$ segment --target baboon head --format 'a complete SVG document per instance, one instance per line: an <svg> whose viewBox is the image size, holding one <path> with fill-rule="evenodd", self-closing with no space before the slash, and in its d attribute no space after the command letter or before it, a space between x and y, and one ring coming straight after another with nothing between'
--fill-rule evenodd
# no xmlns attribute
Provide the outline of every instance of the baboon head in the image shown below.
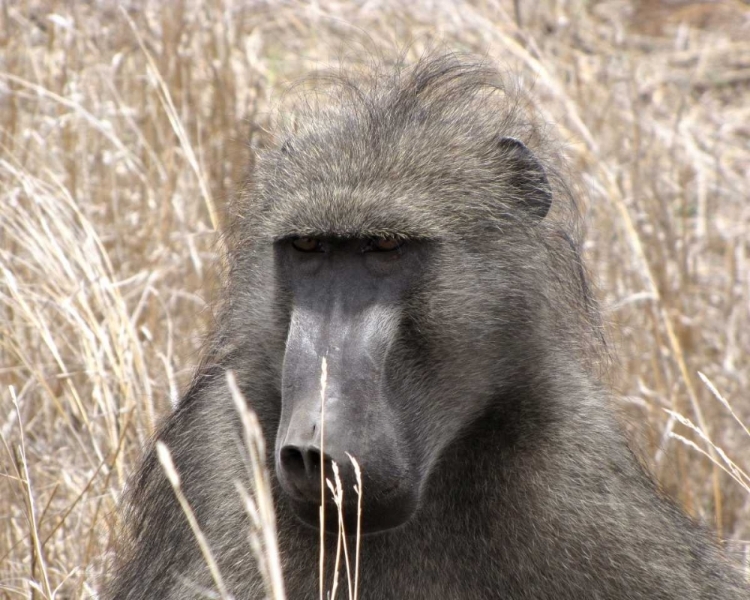
<svg viewBox="0 0 750 600"><path fill-rule="evenodd" d="M368 81L338 80L319 107L308 111L278 149L264 154L250 194L241 202L233 261L237 291L232 294L238 332L249 322L241 304L267 307L253 310L251 337L263 348L276 379L275 413L275 468L284 496L305 523L318 527L322 464L328 478L333 460L343 472L347 530L353 533L356 499L350 455L361 465L364 482L363 532L373 532L403 525L419 508L428 477L454 440L485 415L511 410L519 389L535 383L527 377L545 339L536 333L540 323L555 319L550 277L535 277L540 269L555 270L550 257L567 251L549 214L556 204L556 184L537 151L540 134L518 117L517 99L504 89L493 70L449 58L425 60L415 68ZM321 359L327 360L327 382L321 407ZM335 513L325 528L336 530Z"/></svg>

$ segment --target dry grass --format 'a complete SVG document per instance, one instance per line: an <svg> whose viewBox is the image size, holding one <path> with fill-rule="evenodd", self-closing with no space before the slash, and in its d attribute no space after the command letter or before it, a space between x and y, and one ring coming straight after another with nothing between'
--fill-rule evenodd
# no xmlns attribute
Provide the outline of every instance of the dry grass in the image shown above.
<svg viewBox="0 0 750 600"><path fill-rule="evenodd" d="M115 506L140 449L187 379L211 317L207 302L221 266L215 228L218 213L253 155L247 150L267 144L270 115L284 83L319 67L409 43L409 59L437 41L457 50L475 50L519 72L522 84L533 89L540 111L560 129L568 144L572 172L580 176L588 207L588 260L597 276L619 359L612 382L622 393L623 415L663 484L692 513L713 523L735 551L747 549L750 538L750 438L742 423L750 423L750 214L750 42L750 8L738 0L707 3L558 0L520 3L481 1L260 2L205 0L125 2L126 13L113 2L28 1L0 3L0 534L0 598L72 598L93 595L117 521ZM680 438L688 439L725 467L724 454L745 476L725 471ZM685 424L680 414L698 426L714 446ZM700 370L716 389L716 396L697 374ZM736 417L717 397L728 400Z"/></svg>

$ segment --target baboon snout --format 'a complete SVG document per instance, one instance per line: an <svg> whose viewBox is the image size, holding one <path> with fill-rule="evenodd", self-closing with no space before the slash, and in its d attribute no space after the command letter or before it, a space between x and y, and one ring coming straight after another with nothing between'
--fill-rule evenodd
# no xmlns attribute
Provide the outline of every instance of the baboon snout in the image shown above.
<svg viewBox="0 0 750 600"><path fill-rule="evenodd" d="M301 520L312 527L319 527L319 507L324 497L326 506L326 530L336 533L338 526L337 510L329 484L336 485L335 463L343 497L342 504L347 531L355 531L358 501L354 486L363 491L363 511L362 530L366 532L392 528L406 521L411 514L415 505L413 481L406 463L399 454L395 441L379 423L377 419L368 419L355 408L341 403L327 415L321 444L319 415L307 410L303 403L293 410L288 424L277 441L276 464L277 476L283 490ZM357 479L352 456L361 469L361 479ZM323 482L325 495L320 493Z"/></svg>
<svg viewBox="0 0 750 600"><path fill-rule="evenodd" d="M285 432L281 433L277 442L276 467L278 477L283 489L295 501L321 503L321 470L323 470L323 481L329 480L334 484L337 475L345 492L343 502L357 504L353 486L357 484L352 457L363 471L373 494L380 496L400 486L403 482L401 462L397 453L393 451L395 445L388 435L377 431L377 425L373 421L368 428L355 406L339 405L326 416L325 428L320 428L320 415L309 410L304 406L299 406L293 411ZM325 483L325 502L333 502L333 495Z"/></svg>
<svg viewBox="0 0 750 600"><path fill-rule="evenodd" d="M326 501L332 502L332 494L324 481L335 482L334 464L342 485L347 491L344 498L345 503L351 502L352 489L356 482L353 464L350 457L354 457L359 463L368 465L368 471L372 471L370 477L379 480L382 466L391 462L377 446L372 446L370 442L379 436L370 437L372 430L356 405L341 399L338 394L333 394L326 399L325 411L321 414L321 399L317 393L305 394L289 393L284 400L287 404L287 410L283 416L276 443L276 465L278 478L285 492L295 501L321 504L321 472L322 474ZM335 389L339 385L333 380L330 386Z"/></svg>
<svg viewBox="0 0 750 600"><path fill-rule="evenodd" d="M343 495L344 519L348 522L357 515L358 498L353 488L357 483L350 456L355 458L361 467L363 496L363 532L392 528L406 521L414 510L419 483L413 474L404 435L400 401L394 398L388 383L390 350L399 335L402 298L409 286L416 252L403 251L390 240L321 238L300 238L276 246L280 277L286 281L291 293L291 310L282 368L281 393L281 415L276 442L277 478L301 521L319 527L319 504L324 493L333 521L326 520L325 529L337 532L336 510L326 480L336 483L332 464L337 464ZM374 243L389 249L378 253L373 250ZM324 357L327 367L322 378Z"/></svg>
<svg viewBox="0 0 750 600"><path fill-rule="evenodd" d="M305 394L285 397L287 411L283 415L276 446L276 471L281 487L297 515L303 522L316 528L320 526L319 510L321 499L325 498L326 530L335 534L339 526L337 508L327 482L336 485L335 463L343 494L342 505L347 531L356 532L359 499L354 486L363 492L361 530L365 533L395 527L407 521L415 508L418 483L414 478L394 424L395 420L383 401L369 396L366 405L357 395L336 393L340 384L338 368L329 371L331 395L327 398L322 416L319 394ZM356 460L361 470L361 487L356 475L352 457Z"/></svg>

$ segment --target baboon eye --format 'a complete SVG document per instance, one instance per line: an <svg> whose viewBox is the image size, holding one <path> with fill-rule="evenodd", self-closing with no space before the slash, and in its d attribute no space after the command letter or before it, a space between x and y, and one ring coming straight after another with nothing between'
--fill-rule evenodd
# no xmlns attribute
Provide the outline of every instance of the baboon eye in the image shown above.
<svg viewBox="0 0 750 600"><path fill-rule="evenodd" d="M374 238L369 241L365 251L386 252L397 250L402 245L402 241L396 238Z"/></svg>
<svg viewBox="0 0 750 600"><path fill-rule="evenodd" d="M292 246L297 250L303 252L322 252L322 247L320 241L314 238L308 237L301 237L295 238L292 242Z"/></svg>

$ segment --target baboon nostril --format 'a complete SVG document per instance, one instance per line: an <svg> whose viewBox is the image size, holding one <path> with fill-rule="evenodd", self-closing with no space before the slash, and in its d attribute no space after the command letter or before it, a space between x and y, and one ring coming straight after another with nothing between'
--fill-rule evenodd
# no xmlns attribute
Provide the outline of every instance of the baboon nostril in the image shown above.
<svg viewBox="0 0 750 600"><path fill-rule="evenodd" d="M319 451L314 448L310 448L304 453L303 457L305 461L305 470L308 476L309 477L314 475L319 477L321 464L321 456Z"/></svg>
<svg viewBox="0 0 750 600"><path fill-rule="evenodd" d="M319 448L290 445L286 445L280 450L279 457L280 468L283 472L283 478L287 483L287 491L294 496L303 498L309 501L319 501L321 490L321 454ZM324 456L326 476L329 476L331 465L330 457Z"/></svg>
<svg viewBox="0 0 750 600"><path fill-rule="evenodd" d="M289 477L294 478L305 476L305 468L304 459L301 451L296 446L286 446L280 450L280 462L283 469Z"/></svg>
<svg viewBox="0 0 750 600"><path fill-rule="evenodd" d="M289 445L283 447L280 452L280 460L281 466L288 477L298 483L306 479L319 478L321 457L319 450L313 447L301 447Z"/></svg>

